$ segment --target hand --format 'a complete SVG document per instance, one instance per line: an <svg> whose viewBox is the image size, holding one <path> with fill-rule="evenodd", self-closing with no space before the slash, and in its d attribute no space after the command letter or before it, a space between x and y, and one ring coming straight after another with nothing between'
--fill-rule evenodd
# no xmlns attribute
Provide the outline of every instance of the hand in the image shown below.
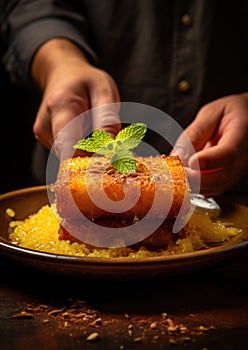
<svg viewBox="0 0 248 350"><path fill-rule="evenodd" d="M172 154L178 153L187 169L190 182L194 184L194 177L200 173L195 170L200 168L201 184L201 193L207 196L220 195L229 189L242 177L248 173L248 93L233 95L221 98L206 105L199 111L194 121L186 128L185 133L193 144L196 153L191 155L185 147L185 141L183 135L180 136L175 145Z"/></svg>
<svg viewBox="0 0 248 350"><path fill-rule="evenodd" d="M33 61L32 72L34 78L39 86L43 91L43 98L33 128L34 136L49 149L55 144L55 151L60 160L72 155L73 146L77 141L83 137L83 133L87 128L87 118L80 122L70 123L71 127L64 129L64 127L78 115L92 108L104 105L101 109L96 108L91 116L91 122L93 130L98 129L103 129L113 135L116 135L120 128L120 122L118 114L118 110L116 102L120 101L119 93L116 85L112 78L105 72L90 65L79 48L69 41L61 39L54 39L44 44L38 51Z"/></svg>

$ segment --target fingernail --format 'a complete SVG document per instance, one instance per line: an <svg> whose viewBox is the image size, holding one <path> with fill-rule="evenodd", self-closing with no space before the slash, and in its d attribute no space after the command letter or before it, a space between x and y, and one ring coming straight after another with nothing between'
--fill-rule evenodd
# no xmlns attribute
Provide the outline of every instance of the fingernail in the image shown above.
<svg viewBox="0 0 248 350"><path fill-rule="evenodd" d="M179 156L179 158L183 160L184 159L186 159L187 155L187 154L184 148L180 147L177 147L172 151L172 155L173 153L178 156Z"/></svg>

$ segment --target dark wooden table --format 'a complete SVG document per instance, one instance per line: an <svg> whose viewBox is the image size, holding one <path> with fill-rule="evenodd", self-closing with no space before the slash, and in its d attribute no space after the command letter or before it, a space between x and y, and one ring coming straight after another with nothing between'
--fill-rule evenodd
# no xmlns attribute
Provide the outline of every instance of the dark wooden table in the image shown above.
<svg viewBox="0 0 248 350"><path fill-rule="evenodd" d="M248 349L248 250L244 249L236 256L218 266L192 273L160 279L124 282L92 280L65 277L49 273L40 272L0 257L1 274L0 279L0 350L15 350L32 349L36 350L93 349L145 349L178 349L211 350ZM86 338L92 333L93 341Z"/></svg>

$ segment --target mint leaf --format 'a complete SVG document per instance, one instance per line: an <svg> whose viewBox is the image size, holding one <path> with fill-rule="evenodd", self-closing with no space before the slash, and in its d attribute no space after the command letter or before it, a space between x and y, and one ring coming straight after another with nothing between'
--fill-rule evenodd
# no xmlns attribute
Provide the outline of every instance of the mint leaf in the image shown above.
<svg viewBox="0 0 248 350"><path fill-rule="evenodd" d="M117 171L121 173L125 173L134 172L136 171L136 163L135 159L131 158L121 158L123 159L119 159L113 162L112 164Z"/></svg>
<svg viewBox="0 0 248 350"><path fill-rule="evenodd" d="M83 139L77 142L77 144L73 146L75 150L76 149L79 149L84 150L88 152L92 152L102 154L108 154L109 152L104 146L108 145L108 144L114 140L107 132L99 129L93 132L92 136L85 139Z"/></svg>
<svg viewBox="0 0 248 350"><path fill-rule="evenodd" d="M117 152L112 155L111 159L111 163L115 169L117 171L121 173L135 172L136 170L136 161L134 160L133 153L129 150L122 147L123 148L119 148Z"/></svg>
<svg viewBox="0 0 248 350"><path fill-rule="evenodd" d="M133 153L131 151L124 149L120 149L119 151L113 154L111 158L111 162L112 164L118 160L127 159L133 159Z"/></svg>
<svg viewBox="0 0 248 350"><path fill-rule="evenodd" d="M129 138L122 141L122 147L126 149L133 149L137 147L141 142L142 141L134 138Z"/></svg>
<svg viewBox="0 0 248 350"><path fill-rule="evenodd" d="M132 139L139 140L141 141L144 136L146 132L147 128L146 124L142 123L134 123L136 124L132 124L125 128L124 128L117 134L116 139L117 140L123 140Z"/></svg>
<svg viewBox="0 0 248 350"><path fill-rule="evenodd" d="M136 172L136 162L134 158L131 150L139 145L147 130L147 126L143 123L137 123L127 126L129 127L123 128L117 135L115 140L106 132L102 130L97 130L93 132L91 136L85 139L80 140L74 147L75 149L79 149L103 155L110 155L112 164L117 171L121 173Z"/></svg>

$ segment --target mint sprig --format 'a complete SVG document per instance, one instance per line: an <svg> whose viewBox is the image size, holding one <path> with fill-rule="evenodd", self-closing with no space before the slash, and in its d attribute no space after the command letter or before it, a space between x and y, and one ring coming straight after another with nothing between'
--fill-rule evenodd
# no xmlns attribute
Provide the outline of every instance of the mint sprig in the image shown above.
<svg viewBox="0 0 248 350"><path fill-rule="evenodd" d="M101 155L110 156L111 163L116 170L121 173L136 172L136 162L133 155L132 150L138 146L141 142L146 132L147 128L146 124L142 123L134 123L122 129L117 135L115 139L110 136L106 131L101 130L97 130L93 132L91 136L85 139L80 140L74 146L74 148Z"/></svg>

